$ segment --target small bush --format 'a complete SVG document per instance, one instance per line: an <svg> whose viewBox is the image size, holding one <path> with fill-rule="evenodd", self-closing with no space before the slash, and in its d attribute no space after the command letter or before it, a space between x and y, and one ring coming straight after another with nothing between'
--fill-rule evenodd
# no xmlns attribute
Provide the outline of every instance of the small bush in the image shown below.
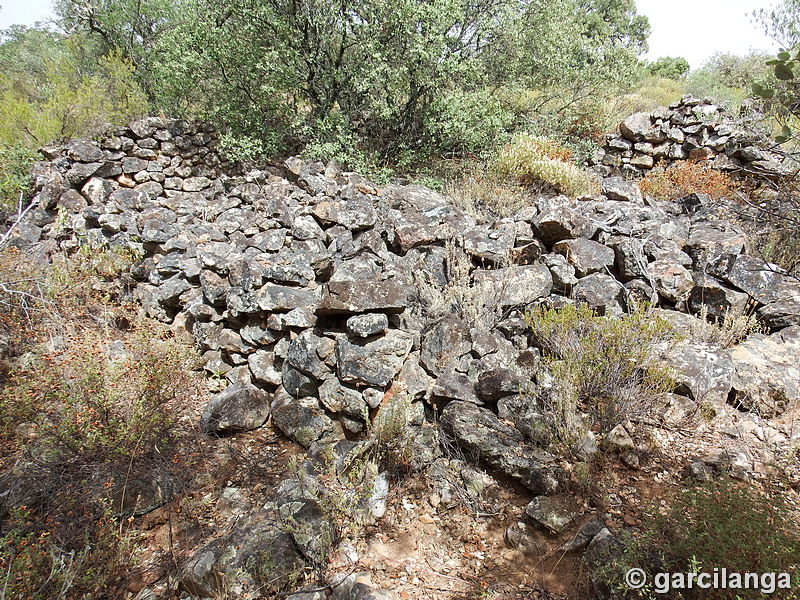
<svg viewBox="0 0 800 600"><path fill-rule="evenodd" d="M455 205L460 207L471 216L480 222L490 221L497 217L507 217L512 215L522 208L530 204L531 200L530 195L522 184L516 180L494 174L481 165L466 162L462 162L458 173L445 178L444 192L452 199Z"/></svg>
<svg viewBox="0 0 800 600"><path fill-rule="evenodd" d="M800 532L796 510L778 489L761 490L730 479L724 479L712 484L689 487L676 494L666 506L645 519L642 533L625 540L627 563L622 570L635 566L644 569L651 583L656 573L704 572L713 574L713 570L725 568L728 573L790 573L794 590L779 590L769 597L795 599L800 579ZM701 598L735 600L764 597L759 590L729 589L704 589ZM620 580L619 590L627 589ZM650 597L645 594L633 597Z"/></svg>
<svg viewBox="0 0 800 600"><path fill-rule="evenodd" d="M721 319L708 321L708 309L706 305L702 305L698 315L700 321L685 334L692 340L716 344L723 348L728 348L737 344L747 338L750 334L762 332L762 325L758 322L757 315L753 312L740 314L727 310Z"/></svg>
<svg viewBox="0 0 800 600"><path fill-rule="evenodd" d="M692 193L699 193L708 194L714 201L730 196L735 186L730 176L714 169L706 162L700 161L687 160L673 163L666 169L656 168L650 171L640 182L640 188L644 194L650 195L659 200L672 201Z"/></svg>
<svg viewBox="0 0 800 600"><path fill-rule="evenodd" d="M83 462L133 460L158 448L162 449L173 433L169 405L190 390L186 380L194 364L192 354L154 325L143 324L125 346L99 332L84 329L79 335L63 338L64 349L46 354L26 367L14 371L5 390L0 393L1 421L6 433L17 423L35 424L39 444L47 447L53 462L78 459Z"/></svg>
<svg viewBox="0 0 800 600"><path fill-rule="evenodd" d="M24 507L14 511L0 534L0 597L12 600L70 600L91 597L95 594L107 594L120 573L125 556L125 539L114 522L105 515L81 523L66 535L67 530L51 520L48 527L43 527L42 521L30 510Z"/></svg>
<svg viewBox="0 0 800 600"><path fill-rule="evenodd" d="M472 257L463 249L450 240L445 247L445 275L447 282L443 287L435 280L433 275L422 268L414 272L415 289L418 299L414 307L429 321L448 315L454 315L472 327L481 327L492 328L506 316L506 310L499 304L503 290L488 281L474 281Z"/></svg>
<svg viewBox="0 0 800 600"><path fill-rule="evenodd" d="M518 135L498 152L493 167L499 173L514 177L524 183L531 184L541 180L561 192L571 196L576 196L596 193L600 190L597 180L580 168L568 162L572 156L567 150L548 140L525 133Z"/></svg>
<svg viewBox="0 0 800 600"><path fill-rule="evenodd" d="M615 319L597 316L589 307L569 305L556 311L540 307L529 312L525 319L531 329L534 342L543 352L542 368L552 378L552 388L544 390L541 400L551 424L549 435L562 446L570 448L585 435L587 428L599 427L604 432L627 420L648 416L657 404L659 396L673 389L674 383L668 371L659 365L653 347L673 338L671 327L666 321L652 316L646 310Z"/></svg>
<svg viewBox="0 0 800 600"><path fill-rule="evenodd" d="M414 449L412 440L409 436L409 422L411 418L413 400L409 394L390 391L390 395L384 402L378 411L369 428L369 437L375 445L376 461L381 468L396 477L404 476L413 470Z"/></svg>
<svg viewBox="0 0 800 600"><path fill-rule="evenodd" d="M18 210L20 199L28 196L32 183L31 167L33 162L39 159L39 153L21 145L9 146L0 144L0 210L10 213Z"/></svg>

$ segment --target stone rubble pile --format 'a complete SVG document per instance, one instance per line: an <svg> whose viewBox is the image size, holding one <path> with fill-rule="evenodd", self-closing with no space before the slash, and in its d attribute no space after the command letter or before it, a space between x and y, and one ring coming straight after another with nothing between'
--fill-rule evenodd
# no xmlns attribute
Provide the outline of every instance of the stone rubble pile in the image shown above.
<svg viewBox="0 0 800 600"><path fill-rule="evenodd" d="M131 270L137 299L149 314L191 335L203 354L207 373L225 384L209 402L200 424L204 432L225 435L257 428L270 419L286 436L309 449L309 471L325 445L334 447L337 460L365 450L356 439L375 415L402 396L413 400L406 419L419 467L433 469L448 461L468 475L470 466L443 456L431 418L436 412L443 433L483 464L513 478L541 499L562 489L568 475L561 459L540 449L530 438L536 406L538 349L533 347L522 316L531 305L582 302L608 317L621 316L642 300L652 303L681 329L706 307L712 317L752 307L772 333L758 334L729 350L686 340L669 359L678 372L677 404L710 402L776 415L800 397L800 283L747 253L748 238L740 228L714 217L698 194L676 203L645 202L636 184L619 177L604 178L602 195L577 203L563 196L537 199L512 217L481 225L438 193L417 185L380 187L331 165L291 158L282 166L230 177L215 150L215 132L183 122L149 117L99 142L77 141L47 150L51 161L37 165L34 207L14 229L12 243L22 247L40 242L70 251L82 246L133 248L140 257ZM204 595L221 594L221 580L238 581L246 569L248 547L254 544L281 550L276 582L289 582L300 560L323 561L325 551L311 542L327 525L314 496L297 480L284 484L275 502L199 552L183 571L185 589ZM713 105L686 101L674 108L627 120L621 138L605 153L604 163L645 169L659 156L676 159L697 148L718 152L716 160L744 160L755 153L725 152L736 144ZM365 513L381 515L379 496ZM444 501L450 496L445 481L437 492ZM379 474L375 490L389 485Z"/></svg>
<svg viewBox="0 0 800 600"><path fill-rule="evenodd" d="M643 112L632 114L620 124L618 134L609 135L605 145L592 157L595 168L603 175L619 174L632 179L641 177L656 165L667 166L673 162L689 159L708 160L715 169L726 171L738 171L768 176L778 176L784 173L783 157L769 150L767 138L745 130L732 118L725 113L723 107L708 99L698 99L685 95L681 100L667 107L660 107L651 113Z"/></svg>

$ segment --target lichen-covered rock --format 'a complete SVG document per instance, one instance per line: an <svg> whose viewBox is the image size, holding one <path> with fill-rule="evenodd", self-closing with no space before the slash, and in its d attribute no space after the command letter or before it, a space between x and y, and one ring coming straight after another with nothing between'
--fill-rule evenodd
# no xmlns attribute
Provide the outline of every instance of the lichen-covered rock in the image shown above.
<svg viewBox="0 0 800 600"><path fill-rule="evenodd" d="M305 561L298 551L294 539L280 524L274 511L261 510L248 515L238 522L235 529L229 534L215 539L198 550L180 569L179 578L181 587L192 595L203 597L233 596L247 600L264 597L264 594L277 593L300 580L305 569Z"/></svg>
<svg viewBox="0 0 800 600"><path fill-rule="evenodd" d="M728 399L734 406L757 413L764 418L771 418L782 413L792 404L800 400L800 326L792 326L772 335L756 334L729 350L729 354L733 367L731 386L732 392Z"/></svg>
<svg viewBox="0 0 800 600"><path fill-rule="evenodd" d="M572 240L563 240L553 245L553 252L564 256L569 264L574 266L577 277L581 278L598 271L604 273L608 272L609 268L613 266L615 261L615 255L614 250L602 244L583 238Z"/></svg>
<svg viewBox="0 0 800 600"><path fill-rule="evenodd" d="M325 286L325 292L317 311L321 314L351 313L349 314L378 311L392 314L401 312L407 307L411 290L408 285L393 280L379 281L359 280L355 281L332 281Z"/></svg>
<svg viewBox="0 0 800 600"><path fill-rule="evenodd" d="M535 493L545 495L554 493L564 481L564 473L553 456L526 444L520 432L500 422L497 417L489 410L468 402L452 402L445 407L442 415L441 424L444 432L470 452L474 452L481 461L520 482Z"/></svg>
<svg viewBox="0 0 800 600"><path fill-rule="evenodd" d="M625 298L626 292L624 286L613 277L602 273L594 273L579 280L572 290L572 298L585 304L596 311L601 315L619 315L625 312L626 302Z"/></svg>
<svg viewBox="0 0 800 600"><path fill-rule="evenodd" d="M315 441L327 435L341 435L341 429L335 426L332 420L328 417L316 398L311 397L295 398L279 387L272 399L271 411L274 424L288 437L303 446L308 447Z"/></svg>
<svg viewBox="0 0 800 600"><path fill-rule="evenodd" d="M717 346L700 342L685 341L680 343L669 352L665 360L665 366L672 370L676 380L678 393L683 393L697 402L712 402L720 404L725 403L731 388L734 366L729 354Z"/></svg>
<svg viewBox="0 0 800 600"><path fill-rule="evenodd" d="M474 279L477 286L482 286L482 291L486 305L495 305L503 308L514 307L525 307L549 295L553 285L553 280L549 269L543 265L533 265L515 266L492 270L482 270L475 273Z"/></svg>
<svg viewBox="0 0 800 600"><path fill-rule="evenodd" d="M251 385L230 385L221 393L213 397L208 403L200 419L201 430L205 433L214 433L223 434L247 431L258 428L265 423L270 413L270 399L267 393Z"/></svg>
<svg viewBox="0 0 800 600"><path fill-rule="evenodd" d="M384 387L390 383L399 372L412 347L414 337L412 333L401 330L390 330L383 336L373 339L351 341L344 336L339 337L336 344L337 372L339 379L350 384Z"/></svg>

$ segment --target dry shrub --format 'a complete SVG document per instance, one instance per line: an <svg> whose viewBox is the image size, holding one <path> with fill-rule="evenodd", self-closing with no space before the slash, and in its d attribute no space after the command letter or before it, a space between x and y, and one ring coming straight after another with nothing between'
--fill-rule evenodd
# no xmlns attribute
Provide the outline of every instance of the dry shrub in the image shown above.
<svg viewBox="0 0 800 600"><path fill-rule="evenodd" d="M713 169L707 161L686 160L675 162L666 169L660 168L653 169L640 181L640 187L643 193L663 201L672 201L693 193L701 193L709 195L714 201L730 196L736 186L728 174Z"/></svg>
<svg viewBox="0 0 800 600"><path fill-rule="evenodd" d="M741 314L727 309L721 319L709 319L707 305L702 305L698 315L699 321L691 326L686 334L689 339L718 345L723 348L729 348L744 340L752 333L763 333L763 327L758 321L757 315L751 310Z"/></svg>
<svg viewBox="0 0 800 600"><path fill-rule="evenodd" d="M523 186L516 181L501 177L494 176L484 171L475 170L464 174L460 178L449 181L445 184L445 192L452 200L455 205L461 208L479 222L485 222L497 217L509 217L530 203L530 197Z"/></svg>
<svg viewBox="0 0 800 600"><path fill-rule="evenodd" d="M552 141L541 137L523 133L515 136L513 140L500 149L494 161L493 167L498 173L513 177L526 184L532 184L542 180L562 193L572 196L588 195L599 193L599 184L595 177L570 162L571 152Z"/></svg>
<svg viewBox="0 0 800 600"><path fill-rule="evenodd" d="M543 386L541 401L549 421L548 436L567 449L579 442L589 428L599 427L604 433L626 420L650 418L661 396L675 388L671 373L661 365L654 349L674 338L671 326L665 320L655 317L646 310L616 318L599 316L586 306L568 305L558 310L539 307L530 311L525 319L531 330L535 345L541 349L543 356L541 367L554 384L548 388Z"/></svg>
<svg viewBox="0 0 800 600"><path fill-rule="evenodd" d="M474 268L471 256L463 249L450 240L446 245L445 265L447 282L443 288L431 279L431 275L424 270L419 270L414 273L415 288L418 299L416 308L426 320L434 320L447 315L455 315L470 326L490 329L506 317L506 311L499 303L504 290L488 281L476 282L473 277Z"/></svg>
<svg viewBox="0 0 800 600"><path fill-rule="evenodd" d="M125 275L135 257L132 251L125 249L104 249L86 245L70 256L60 253L50 257L30 254L11 247L0 251L0 334L8 339L10 346L5 354L15 355L23 351L26 345L66 332L74 322L89 320L94 323L115 313L119 316L131 310L122 303L126 294Z"/></svg>
<svg viewBox="0 0 800 600"><path fill-rule="evenodd" d="M179 343L165 326L134 317L134 307L123 305L124 290L117 280L131 262L126 252L80 251L71 256L58 255L50 262L9 250L0 253L0 293L6 334L27 336L18 349L21 358L6 360L6 379L0 383L0 458L6 468L0 475L0 590L10 598L84 598L104 594L113 597L123 592L114 589L128 574L134 552L124 523L116 519L125 514L136 514L174 494L190 474L174 468L178 456L179 418L200 381L192 375L198 363L194 350Z"/></svg>

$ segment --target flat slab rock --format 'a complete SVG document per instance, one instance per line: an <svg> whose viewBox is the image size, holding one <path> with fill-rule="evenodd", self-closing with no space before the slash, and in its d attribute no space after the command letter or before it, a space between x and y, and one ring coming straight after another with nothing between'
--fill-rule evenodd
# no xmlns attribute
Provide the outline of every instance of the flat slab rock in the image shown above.
<svg viewBox="0 0 800 600"><path fill-rule="evenodd" d="M729 354L734 370L731 382L732 393L729 401L743 409L759 414L764 418L771 418L784 412L790 405L800 400L800 326L792 326L769 336L761 334L753 335L740 344L730 349Z"/></svg>
<svg viewBox="0 0 800 600"><path fill-rule="evenodd" d="M517 480L536 494L544 495L551 494L558 490L564 480L564 471L558 464L554 456L527 445L522 434L517 430L500 422L496 415L488 410L467 402L451 402L443 409L441 424L444 432L469 451L475 453L483 463Z"/></svg>
<svg viewBox="0 0 800 600"><path fill-rule="evenodd" d="M402 283L391 280L384 281L332 281L326 287L322 300L317 311L320 314L352 314L375 311L390 313L400 313L406 308L411 291L410 287Z"/></svg>

